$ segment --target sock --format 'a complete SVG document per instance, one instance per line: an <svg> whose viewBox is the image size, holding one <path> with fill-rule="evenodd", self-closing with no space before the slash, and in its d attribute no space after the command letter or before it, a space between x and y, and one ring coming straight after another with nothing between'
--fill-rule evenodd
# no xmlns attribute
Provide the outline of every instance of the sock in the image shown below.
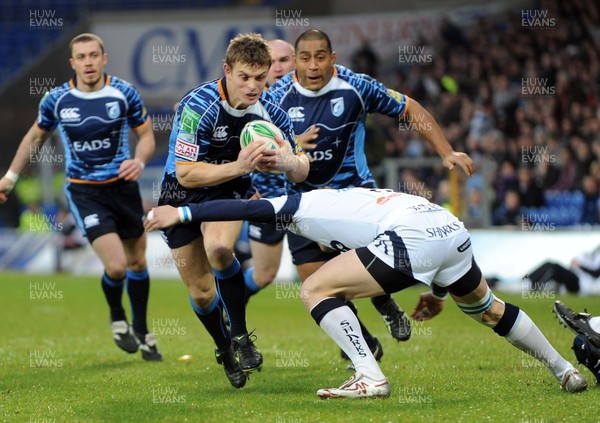
<svg viewBox="0 0 600 423"><path fill-rule="evenodd" d="M104 294L110 309L111 322L115 321L126 320L125 312L122 306L122 301L121 301L123 289L123 283L125 278L118 280L111 279L105 272L102 277L101 283Z"/></svg>
<svg viewBox="0 0 600 423"><path fill-rule="evenodd" d="M498 333L514 346L530 355L541 362L546 365L556 378L560 381L565 372L573 367L572 364L565 360L552 346L539 329L526 313L512 304L506 303L505 313L494 329ZM506 326L503 322L506 315L509 320L516 318L509 331L504 335L501 333ZM498 326L502 326L497 331Z"/></svg>
<svg viewBox="0 0 600 423"><path fill-rule="evenodd" d="M391 295L389 294L385 294L387 295L383 295L370 298L372 303L377 309L379 308L385 304L390 298L391 300Z"/></svg>
<svg viewBox="0 0 600 423"><path fill-rule="evenodd" d="M230 339L223 320L223 306L219 295L217 294L211 305L205 311L196 305L190 297L190 303L196 315L213 339L217 347L220 352L225 352L229 351L230 345Z"/></svg>
<svg viewBox="0 0 600 423"><path fill-rule="evenodd" d="M146 269L139 272L128 270L126 274L127 280L127 291L129 296L132 312L132 326L135 332L139 334L144 335L148 333L146 318L150 284L148 271Z"/></svg>
<svg viewBox="0 0 600 423"><path fill-rule="evenodd" d="M589 321L590 327L596 332L600 333L600 317L591 317Z"/></svg>
<svg viewBox="0 0 600 423"><path fill-rule="evenodd" d="M376 342L374 338L370 332L368 330L362 323L358 317L358 312L354 304L350 301L346 301L346 305L348 306L355 316L357 320L360 327L360 329L365 340L370 348L375 348L376 344Z"/></svg>
<svg viewBox="0 0 600 423"><path fill-rule="evenodd" d="M217 289L229 318L231 337L238 336L247 333L245 310L245 289L244 276L239 261L235 258L228 268L221 270L213 270L217 283Z"/></svg>
<svg viewBox="0 0 600 423"><path fill-rule="evenodd" d="M335 341L351 360L355 367L357 373L361 373L375 380L383 380L385 377L370 350L361 332L359 323L357 318L348 306L341 300L337 298L326 298L311 309L310 313L323 330Z"/></svg>
<svg viewBox="0 0 600 423"><path fill-rule="evenodd" d="M245 288L246 298L248 298L257 293L261 288L255 283L253 279L254 267L250 267L244 272L244 276Z"/></svg>

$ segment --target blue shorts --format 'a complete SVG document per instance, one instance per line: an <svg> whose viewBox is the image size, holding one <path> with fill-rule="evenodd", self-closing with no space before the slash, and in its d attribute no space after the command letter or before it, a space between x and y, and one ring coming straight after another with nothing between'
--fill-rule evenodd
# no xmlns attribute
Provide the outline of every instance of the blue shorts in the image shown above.
<svg viewBox="0 0 600 423"><path fill-rule="evenodd" d="M142 202L137 182L120 180L109 184L95 184L69 183L65 186L65 191L69 204L70 209L78 226L90 243L99 237L108 233L117 233L121 239L138 238L144 233L143 223L144 213Z"/></svg>
<svg viewBox="0 0 600 423"><path fill-rule="evenodd" d="M273 223L271 222L267 223L249 222L248 229L248 238L250 239L264 244L273 245L277 244L282 241L285 236L286 232L285 228L283 228L281 223Z"/></svg>
<svg viewBox="0 0 600 423"><path fill-rule="evenodd" d="M193 203L200 203L213 200L222 199L245 199L250 197L253 193L249 191L251 182L249 178L237 178L217 186L207 188L193 189L187 189L180 185L176 178L166 174L163 180L158 205L169 205L177 207ZM196 239L202 236L199 223L192 224L179 224L165 229L161 229L161 233L163 237L170 249L175 249L187 245Z"/></svg>
<svg viewBox="0 0 600 423"><path fill-rule="evenodd" d="M303 264L315 262L327 261L339 255L339 252L323 252L317 243L301 236L288 232L288 242L289 248L292 258L293 264L297 266Z"/></svg>

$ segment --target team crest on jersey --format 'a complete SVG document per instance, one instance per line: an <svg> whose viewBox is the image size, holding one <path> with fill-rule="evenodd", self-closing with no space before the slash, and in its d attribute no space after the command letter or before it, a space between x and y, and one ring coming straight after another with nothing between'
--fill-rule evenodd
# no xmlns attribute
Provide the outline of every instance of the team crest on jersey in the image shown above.
<svg viewBox="0 0 600 423"><path fill-rule="evenodd" d="M228 135L227 131L228 127L227 125L223 126L220 126L216 127L213 133L213 138L217 141L222 142L227 140Z"/></svg>
<svg viewBox="0 0 600 423"><path fill-rule="evenodd" d="M336 117L340 117L344 111L344 101L343 97L341 97L334 99L330 100L331 104L331 110L332 114Z"/></svg>
<svg viewBox="0 0 600 423"><path fill-rule="evenodd" d="M109 102L105 104L106 110L108 115L111 119L115 119L119 117L120 115L120 108L118 100L113 102Z"/></svg>

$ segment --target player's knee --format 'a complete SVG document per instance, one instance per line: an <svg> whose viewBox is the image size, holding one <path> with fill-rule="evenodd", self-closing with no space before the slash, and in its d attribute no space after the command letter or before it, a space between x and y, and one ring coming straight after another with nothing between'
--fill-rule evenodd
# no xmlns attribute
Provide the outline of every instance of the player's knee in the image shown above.
<svg viewBox="0 0 600 423"><path fill-rule="evenodd" d="M140 272L147 269L147 262L144 256L140 257L129 260L128 264L127 265L128 269L129 269L135 272Z"/></svg>
<svg viewBox="0 0 600 423"><path fill-rule="evenodd" d="M318 278L313 276L309 276L302 284L300 288L300 295L303 302L310 302L316 299L323 298L327 296L326 292L324 290L323 285L325 284L319 282Z"/></svg>
<svg viewBox="0 0 600 423"><path fill-rule="evenodd" d="M212 267L219 268L225 267L230 264L231 260L233 256L233 248L229 246L222 244L214 244L207 247L206 252L208 260Z"/></svg>
<svg viewBox="0 0 600 423"><path fill-rule="evenodd" d="M114 280L118 280L123 279L126 275L126 261L121 259L111 259L105 263L105 272L110 278Z"/></svg>
<svg viewBox="0 0 600 423"><path fill-rule="evenodd" d="M270 284L274 280L277 273L277 269L268 268L266 269L260 269L255 268L253 275L253 279L257 286L263 288Z"/></svg>
<svg viewBox="0 0 600 423"><path fill-rule="evenodd" d="M216 290L211 285L206 287L197 287L189 290L190 298L198 307L202 309L206 309L211 306L214 301L216 294Z"/></svg>

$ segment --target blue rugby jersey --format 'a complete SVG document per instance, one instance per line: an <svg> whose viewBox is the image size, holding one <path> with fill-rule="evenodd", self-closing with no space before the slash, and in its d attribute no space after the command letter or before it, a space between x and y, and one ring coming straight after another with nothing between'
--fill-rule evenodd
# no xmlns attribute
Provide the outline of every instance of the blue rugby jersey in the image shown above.
<svg viewBox="0 0 600 423"><path fill-rule="evenodd" d="M310 159L310 170L306 181L299 184L288 184L289 193L302 192L325 186L336 189L354 186L362 186L374 184L373 177L368 167L364 150L365 136L365 120L367 114L376 112L395 117L403 116L406 112L410 99L404 95L388 89L376 80L364 74L357 74L342 66L335 65L333 78L318 92L307 90L298 83L295 72L286 75L275 85L269 91L273 98L290 116L296 134L303 134L315 123L320 129L315 149L306 152Z"/></svg>
<svg viewBox="0 0 600 423"><path fill-rule="evenodd" d="M254 120L264 120L269 121L280 128L295 153L299 153L301 149L296 143L292 125L286 113L275 103L270 98L268 94L261 96L257 102L245 109L236 109L229 105L226 96L226 82L225 77L217 80L206 82L187 93L179 103L174 120L174 124L169 143L169 152L165 169L165 176L169 175L175 178L176 163L184 163L205 162L215 164L223 164L236 161L240 151L240 133L245 124ZM193 190L212 190L211 186L195 188ZM251 175L244 175L236 179L246 180L251 179Z"/></svg>
<svg viewBox="0 0 600 423"><path fill-rule="evenodd" d="M58 126L66 155L66 175L69 182L82 183L100 183L111 182L118 179L118 171L122 162L130 158L128 134L129 128L137 128L150 123L141 96L131 84L117 77L106 75L104 87L94 92L84 92L77 89L75 78L53 89L41 99L36 124L42 132L50 132Z"/></svg>

